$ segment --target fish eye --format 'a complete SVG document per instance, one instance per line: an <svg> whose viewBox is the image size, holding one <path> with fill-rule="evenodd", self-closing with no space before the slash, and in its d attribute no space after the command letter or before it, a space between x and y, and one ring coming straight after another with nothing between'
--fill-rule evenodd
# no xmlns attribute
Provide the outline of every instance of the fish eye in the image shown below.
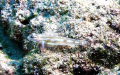
<svg viewBox="0 0 120 75"><path fill-rule="evenodd" d="M34 34L33 34L29 37L32 38L36 38L38 37Z"/></svg>
<svg viewBox="0 0 120 75"><path fill-rule="evenodd" d="M30 37L33 38L33 36Z"/></svg>
<svg viewBox="0 0 120 75"><path fill-rule="evenodd" d="M32 35L29 37L34 38L34 36Z"/></svg>

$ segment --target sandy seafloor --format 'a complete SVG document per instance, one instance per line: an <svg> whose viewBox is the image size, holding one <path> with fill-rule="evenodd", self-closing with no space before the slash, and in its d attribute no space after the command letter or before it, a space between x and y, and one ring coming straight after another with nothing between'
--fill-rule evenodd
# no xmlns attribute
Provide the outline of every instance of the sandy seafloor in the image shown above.
<svg viewBox="0 0 120 75"><path fill-rule="evenodd" d="M0 0L0 75L120 75L120 1L118 0ZM27 37L33 33L36 34L42 34L46 33L46 36L50 35L53 37L48 40L44 42L48 43L59 38L54 38L59 35L59 37L64 37L66 38L62 38L63 42L61 43L65 44L60 46L58 45L49 45L45 46L45 50L41 52L40 51L42 48L41 44L43 43L39 42L39 40L41 40L45 39L45 36L41 38L42 37L37 36L38 41L34 40L29 40ZM72 45L68 46L69 43L66 43L66 40L72 39L78 41L82 40L82 45L75 45L75 41ZM53 43L57 44L60 42L54 42Z"/></svg>

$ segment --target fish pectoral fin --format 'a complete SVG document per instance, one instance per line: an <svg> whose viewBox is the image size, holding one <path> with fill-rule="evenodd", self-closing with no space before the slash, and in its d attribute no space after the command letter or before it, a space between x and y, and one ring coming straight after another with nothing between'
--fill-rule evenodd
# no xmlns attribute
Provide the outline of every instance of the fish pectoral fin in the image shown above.
<svg viewBox="0 0 120 75"><path fill-rule="evenodd" d="M44 50L45 46L45 41L42 41L41 44L41 46Z"/></svg>
<svg viewBox="0 0 120 75"><path fill-rule="evenodd" d="M40 52L44 51L45 49L45 42L43 40L42 42L38 44L38 45Z"/></svg>

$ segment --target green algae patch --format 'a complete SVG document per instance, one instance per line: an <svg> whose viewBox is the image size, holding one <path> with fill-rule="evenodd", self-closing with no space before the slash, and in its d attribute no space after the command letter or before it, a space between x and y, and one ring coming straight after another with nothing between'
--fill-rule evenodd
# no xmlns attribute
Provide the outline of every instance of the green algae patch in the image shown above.
<svg viewBox="0 0 120 75"><path fill-rule="evenodd" d="M22 72L23 70L24 74L34 74L35 70L37 69L38 70L40 75L42 75L42 71L41 68L48 63L46 61L48 60L40 54L38 54L38 51L34 49L30 51L23 59L23 67Z"/></svg>
<svg viewBox="0 0 120 75"><path fill-rule="evenodd" d="M100 65L102 65L106 67L111 68L116 64L120 63L120 57L119 53L120 55L119 51L113 50L105 50L101 48L96 48L98 49L92 49L88 55L88 58L92 60L94 62ZM113 60L114 60L114 61L113 62Z"/></svg>

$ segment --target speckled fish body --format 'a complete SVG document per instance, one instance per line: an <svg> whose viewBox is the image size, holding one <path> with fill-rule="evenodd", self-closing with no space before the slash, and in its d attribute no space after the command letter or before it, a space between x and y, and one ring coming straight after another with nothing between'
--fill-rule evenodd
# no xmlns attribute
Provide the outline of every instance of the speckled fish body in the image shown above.
<svg viewBox="0 0 120 75"><path fill-rule="evenodd" d="M82 45L82 41L69 38L65 37L57 36L52 35L40 34L30 34L27 38L28 40L33 41L39 43L41 43L42 45L43 42L49 45Z"/></svg>

